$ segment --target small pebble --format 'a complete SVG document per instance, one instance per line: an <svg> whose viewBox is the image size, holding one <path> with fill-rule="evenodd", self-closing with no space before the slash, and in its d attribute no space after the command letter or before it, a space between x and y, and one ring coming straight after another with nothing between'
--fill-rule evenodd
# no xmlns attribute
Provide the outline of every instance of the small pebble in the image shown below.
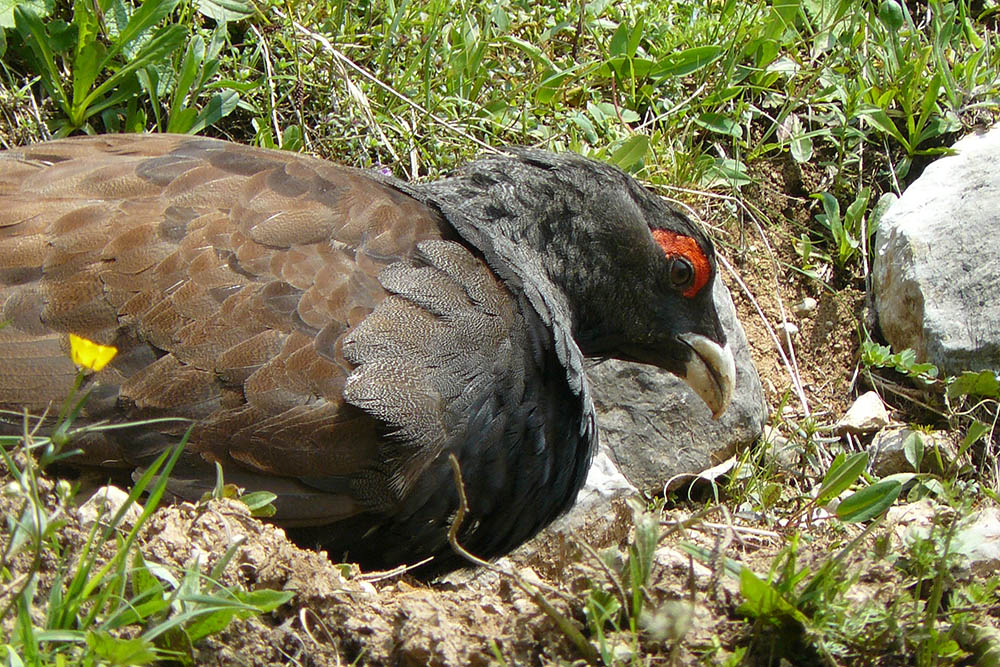
<svg viewBox="0 0 1000 667"><path fill-rule="evenodd" d="M806 297L800 302L793 306L793 313L798 317L803 317L807 316L815 310L818 306L817 300L811 297Z"/></svg>
<svg viewBox="0 0 1000 667"><path fill-rule="evenodd" d="M798 335L799 331L798 326L791 322L786 321L780 324L777 328L777 333L780 343L787 353L791 339Z"/></svg>
<svg viewBox="0 0 1000 667"><path fill-rule="evenodd" d="M884 404L876 392L870 391L859 396L841 419L836 423L836 429L838 433L864 434L876 431L888 425L890 421L888 413Z"/></svg>

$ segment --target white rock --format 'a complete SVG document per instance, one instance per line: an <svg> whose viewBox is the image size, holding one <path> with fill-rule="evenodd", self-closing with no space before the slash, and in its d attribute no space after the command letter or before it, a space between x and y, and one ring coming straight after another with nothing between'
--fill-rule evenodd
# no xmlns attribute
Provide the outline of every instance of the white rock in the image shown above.
<svg viewBox="0 0 1000 667"><path fill-rule="evenodd" d="M786 321L777 325L776 330L776 334L783 349L787 352L791 349L791 342L799 333L799 328L796 324Z"/></svg>
<svg viewBox="0 0 1000 667"><path fill-rule="evenodd" d="M931 361L947 374L1000 367L1000 233L1000 171L996 166L1000 157L1000 126L982 134L967 136L952 146L957 153L934 161L888 210L879 223L876 236L873 275L874 296L882 331L895 350L914 349L920 361Z"/></svg>
<svg viewBox="0 0 1000 667"><path fill-rule="evenodd" d="M817 300L811 297L805 297L802 301L794 305L792 309L794 314L798 317L805 317L811 314L818 306Z"/></svg>
<svg viewBox="0 0 1000 667"><path fill-rule="evenodd" d="M664 546L657 549L654 553L654 559L658 564L676 574L688 574L689 568L696 584L699 588L705 587L713 575L711 569L688 555L670 546Z"/></svg>
<svg viewBox="0 0 1000 667"><path fill-rule="evenodd" d="M890 507L886 515L886 524L904 545L908 545L916 539L925 539L930 535L935 515L940 507L929 498L924 498L915 502Z"/></svg>
<svg viewBox="0 0 1000 667"><path fill-rule="evenodd" d="M841 419L836 423L836 429L838 433L862 434L876 431L888 425L890 421L888 413L884 404L876 392L869 391L859 397L852 405Z"/></svg>
<svg viewBox="0 0 1000 667"><path fill-rule="evenodd" d="M1000 509L993 507L980 508L975 514L975 519L968 525L960 529L956 534L953 540L953 547L956 551L965 555L968 559L973 575L981 577L991 577L1000 572Z"/></svg>
<svg viewBox="0 0 1000 667"><path fill-rule="evenodd" d="M83 529L88 529L99 521L107 525L126 502L129 494L116 486L109 485L101 487L85 502L76 509ZM128 509L121 523L130 528L140 516L143 508L137 503L133 503Z"/></svg>

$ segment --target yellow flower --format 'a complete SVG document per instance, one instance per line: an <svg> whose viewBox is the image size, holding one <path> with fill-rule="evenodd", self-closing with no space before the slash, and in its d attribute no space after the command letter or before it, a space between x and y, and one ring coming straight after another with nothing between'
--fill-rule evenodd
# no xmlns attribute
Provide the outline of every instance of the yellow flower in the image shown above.
<svg viewBox="0 0 1000 667"><path fill-rule="evenodd" d="M118 351L116 347L101 345L90 340L73 334L69 334L72 361L78 366L96 371L100 371L114 358Z"/></svg>

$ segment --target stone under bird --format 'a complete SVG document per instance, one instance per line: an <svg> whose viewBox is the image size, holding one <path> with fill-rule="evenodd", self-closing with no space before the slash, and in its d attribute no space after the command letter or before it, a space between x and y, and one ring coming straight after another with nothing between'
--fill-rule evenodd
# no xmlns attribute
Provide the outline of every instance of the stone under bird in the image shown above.
<svg viewBox="0 0 1000 667"><path fill-rule="evenodd" d="M717 268L712 243L688 218L619 169L578 155L522 149L473 161L452 177L413 184L299 154L248 147L213 139L165 135L122 135L61 139L0 153L0 408L44 419L43 432L72 389L78 371L68 353L71 333L120 350L110 365L84 380L90 395L75 425L177 417L188 419L86 433L71 444L83 450L75 464L136 474L193 427L168 489L175 497L195 501L214 486L218 462L228 483L277 493L275 520L337 557L380 568L431 558L438 571L463 564L447 540L460 501L450 455L457 459L469 508L457 540L477 557L498 557L525 541L570 507L587 474L599 438L583 358L617 358L660 366L684 379L716 415L725 410L733 390L734 364L711 294ZM23 433L23 417L6 416L0 432Z"/></svg>

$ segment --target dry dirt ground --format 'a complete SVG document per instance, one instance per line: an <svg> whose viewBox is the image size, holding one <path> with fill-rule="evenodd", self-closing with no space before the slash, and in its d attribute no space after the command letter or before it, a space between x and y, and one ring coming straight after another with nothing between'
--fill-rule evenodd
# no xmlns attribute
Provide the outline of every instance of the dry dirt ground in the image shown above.
<svg viewBox="0 0 1000 667"><path fill-rule="evenodd" d="M301 549L289 542L281 530L250 517L243 503L217 499L202 506L182 505L163 508L154 515L141 538L145 559L180 568L200 554L206 572L238 536L246 539L223 574L223 583L295 592L291 601L270 614L233 621L226 629L195 645L192 657L196 664L241 665L286 664L520 665L569 664L583 657L537 602L517 583L517 576L540 589L551 607L581 630L585 627L584 600L592 585L613 591L616 586L594 556L594 550L626 545L632 536L632 518L626 509L580 538L588 547L545 536L500 563L516 576L481 568L458 572L438 582L421 583L405 575L374 576L331 562L325 554ZM734 271L725 273L748 336L770 410L790 420L803 418L807 409L823 424L836 420L857 393L858 323L865 318L863 285L853 282L832 286L803 277L793 243L812 217L796 168L780 160L759 175L743 203L708 199L691 202L720 238L720 249ZM733 520L750 530L727 530L725 513L716 511L683 531L674 528L704 506L686 501L683 490L665 504L661 514L665 533L650 580L647 608L654 626L643 634L640 664L718 663L749 641L750 625L737 611L742 600L737 582L721 570L722 556L740 561L765 575L787 539L779 527L744 517L732 507ZM853 535L845 529L819 524L801 541L801 564L824 559ZM852 596L876 599L893 580L874 569L852 589ZM750 656L763 665L786 638L757 631ZM799 326L783 361L772 333L784 316ZM60 540L68 551L78 548L86 536L72 514ZM681 540L700 545L716 556L708 565L694 561L676 547ZM796 664L813 664L818 657L803 648L784 646L778 652ZM630 661L631 639L627 634L609 638L624 662ZM793 306L807 296L817 300L818 307L802 318L792 316ZM38 600L60 581L49 563L48 579L39 585ZM871 567L861 549L849 566L859 572ZM797 396L788 367L797 368L805 403ZM0 508L8 517L17 510L14 499L1 497Z"/></svg>

